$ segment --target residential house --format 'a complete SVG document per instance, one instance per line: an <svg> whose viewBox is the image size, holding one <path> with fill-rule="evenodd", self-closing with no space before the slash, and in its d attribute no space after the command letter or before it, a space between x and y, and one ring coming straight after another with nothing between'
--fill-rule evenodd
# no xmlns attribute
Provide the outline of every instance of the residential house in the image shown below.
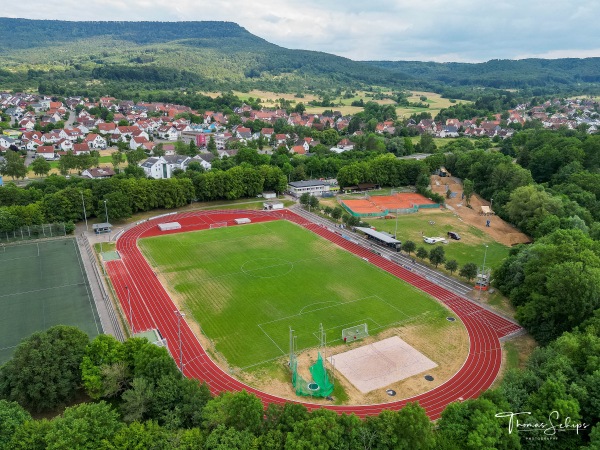
<svg viewBox="0 0 600 450"><path fill-rule="evenodd" d="M25 146L26 149L32 151L30 150L35 150L37 147L45 145L43 144L45 143L38 139L34 139L27 141L27 142Z"/></svg>
<svg viewBox="0 0 600 450"><path fill-rule="evenodd" d="M157 134L160 139L171 140L175 140L179 137L179 133L177 129L173 126L169 124L168 125L164 125L160 126L157 130Z"/></svg>
<svg viewBox="0 0 600 450"><path fill-rule="evenodd" d="M193 161L199 162L202 167L206 170L210 170L212 166L212 161L214 160L215 156L211 153L202 153L193 157L192 160Z"/></svg>
<svg viewBox="0 0 600 450"><path fill-rule="evenodd" d="M36 152L36 158L37 156L41 156L43 157L47 160L54 160L55 158L55 151L54 147L50 145L51 146L41 146L37 147Z"/></svg>
<svg viewBox="0 0 600 450"><path fill-rule="evenodd" d="M62 139L55 144L58 149L65 152L73 149L73 141L72 141L68 139Z"/></svg>
<svg viewBox="0 0 600 450"><path fill-rule="evenodd" d="M167 163L170 167L171 173L176 169L179 169L185 171L187 168L187 166L192 159L191 157L183 155L179 155L175 154L177 155L165 156L163 158Z"/></svg>
<svg viewBox="0 0 600 450"><path fill-rule="evenodd" d="M132 137L129 142L129 148L133 150L135 150L140 147L149 142L150 141L146 138L142 136L138 137Z"/></svg>
<svg viewBox="0 0 600 450"><path fill-rule="evenodd" d="M144 161L139 164L145 172L146 176L156 179L166 179L171 177L171 167L164 157L151 157Z"/></svg>
<svg viewBox="0 0 600 450"><path fill-rule="evenodd" d="M73 155L77 156L90 153L90 149L86 143L77 143L72 145Z"/></svg>
<svg viewBox="0 0 600 450"><path fill-rule="evenodd" d="M251 140L252 138L252 131L251 129L246 127L238 126L235 130L235 134L238 138L246 140Z"/></svg>
<svg viewBox="0 0 600 450"><path fill-rule="evenodd" d="M34 129L35 125L35 120L34 120L27 118L26 119L22 119L19 123L19 127L27 131L31 131Z"/></svg>
<svg viewBox="0 0 600 450"><path fill-rule="evenodd" d="M115 175L115 173L112 168L106 167L100 167L96 168L92 168L84 170L81 175L83 177L93 179L100 179L109 178Z"/></svg>
<svg viewBox="0 0 600 450"><path fill-rule="evenodd" d="M83 142L87 144L90 149L106 149L107 147L107 143L106 139L98 134L93 133L89 133L85 138Z"/></svg>
<svg viewBox="0 0 600 450"><path fill-rule="evenodd" d="M97 128L99 133L105 135L109 135L114 134L117 127L115 123L111 122L109 123L98 123Z"/></svg>
<svg viewBox="0 0 600 450"><path fill-rule="evenodd" d="M4 148L9 148L12 146L17 146L17 140L10 137L4 135L0 135L0 145Z"/></svg>
<svg viewBox="0 0 600 450"><path fill-rule="evenodd" d="M448 137L451 138L459 137L458 128L455 126L447 125L442 128L442 130L438 133L439 137L444 138Z"/></svg>

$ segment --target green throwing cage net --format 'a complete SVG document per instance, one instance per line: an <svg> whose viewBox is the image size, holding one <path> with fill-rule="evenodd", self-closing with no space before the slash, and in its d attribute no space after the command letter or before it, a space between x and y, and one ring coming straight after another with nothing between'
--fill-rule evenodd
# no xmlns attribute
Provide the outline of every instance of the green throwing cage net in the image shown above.
<svg viewBox="0 0 600 450"><path fill-rule="evenodd" d="M329 396L333 392L334 386L330 381L325 367L323 359L319 351L317 361L309 369L313 379L312 381L308 381L298 374L297 367L297 360L295 356L293 357L291 362L292 378L292 383L295 389L296 394L300 396L325 397Z"/></svg>

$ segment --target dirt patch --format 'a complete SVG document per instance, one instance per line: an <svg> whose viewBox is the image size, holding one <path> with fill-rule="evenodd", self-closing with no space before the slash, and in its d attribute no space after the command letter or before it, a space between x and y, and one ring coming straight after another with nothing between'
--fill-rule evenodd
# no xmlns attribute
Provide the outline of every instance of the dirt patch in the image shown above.
<svg viewBox="0 0 600 450"><path fill-rule="evenodd" d="M484 232L498 242L508 246L524 243L530 243L531 239L516 228L494 215L485 216L480 214L481 206L485 206L492 207L491 203L474 194L471 199L471 208L466 207L464 199L461 198L463 190L462 182L458 179L454 177L440 177L436 175L431 177L431 185L432 191L445 196L447 186L452 192L457 193L456 197L446 200L446 205L454 211L464 222L477 228ZM485 226L488 219L490 222L490 227Z"/></svg>

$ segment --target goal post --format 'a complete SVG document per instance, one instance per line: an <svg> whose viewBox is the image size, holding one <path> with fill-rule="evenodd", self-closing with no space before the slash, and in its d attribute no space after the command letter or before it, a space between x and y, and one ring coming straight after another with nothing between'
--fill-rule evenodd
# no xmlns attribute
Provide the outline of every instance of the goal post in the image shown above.
<svg viewBox="0 0 600 450"><path fill-rule="evenodd" d="M366 323L348 328L342 329L342 340L345 342L350 342L358 340L369 336L368 331L368 327L367 323Z"/></svg>
<svg viewBox="0 0 600 450"><path fill-rule="evenodd" d="M211 223L209 227L211 228L209 229L214 229L223 227L227 227L227 222L217 222L215 223Z"/></svg>

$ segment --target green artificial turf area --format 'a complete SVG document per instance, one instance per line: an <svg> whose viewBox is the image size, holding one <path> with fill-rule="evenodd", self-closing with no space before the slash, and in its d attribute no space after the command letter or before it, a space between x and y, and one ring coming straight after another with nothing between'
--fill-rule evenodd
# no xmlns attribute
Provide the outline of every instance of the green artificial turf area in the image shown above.
<svg viewBox="0 0 600 450"><path fill-rule="evenodd" d="M77 326L92 338L102 332L96 309L89 288L87 279L83 271L79 254L74 237L56 240L33 242L0 246L0 273L2 277L0 298L0 365L9 360L20 341L36 331L41 331L55 325L68 325Z"/></svg>
<svg viewBox="0 0 600 450"><path fill-rule="evenodd" d="M431 298L397 278L305 229L286 221L274 221L142 239L138 243L150 262L167 280L169 290L183 302L186 313L194 318L231 365L240 368L248 368L289 354L289 327L295 330L297 351L319 345L319 324L323 324L329 344L341 343L341 329L364 323L368 324L370 334L375 334L388 328L417 318L443 324L448 311Z"/></svg>

